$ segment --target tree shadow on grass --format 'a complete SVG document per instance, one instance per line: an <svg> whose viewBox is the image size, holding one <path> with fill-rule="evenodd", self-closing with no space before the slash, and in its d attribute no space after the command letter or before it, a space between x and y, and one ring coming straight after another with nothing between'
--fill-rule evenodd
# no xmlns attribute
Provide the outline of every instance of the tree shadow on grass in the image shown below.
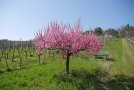
<svg viewBox="0 0 134 90"><path fill-rule="evenodd" d="M101 71L97 70L93 72L92 73L85 70L72 70L69 75L64 74L66 73L61 73L55 76L54 78L57 78L57 83L60 85L62 82L64 86L61 86L60 88L64 89L62 88L64 87L65 90L68 90L68 86L69 87L68 85L71 85L73 88L74 86L76 90L103 90L105 85L104 84L100 79L99 81L99 76L100 72ZM65 85L64 84L65 84L67 84Z"/></svg>
<svg viewBox="0 0 134 90"><path fill-rule="evenodd" d="M4 69L6 70L0 70L0 74L2 74L6 72L12 72L13 70L9 68Z"/></svg>
<svg viewBox="0 0 134 90"><path fill-rule="evenodd" d="M131 77L123 75L118 75L114 76L111 80L107 81L106 86L111 90L134 90L134 77Z"/></svg>
<svg viewBox="0 0 134 90"><path fill-rule="evenodd" d="M101 56L97 56L99 57L96 57L96 59L104 59L102 60L108 61L115 61L115 59L110 57L107 57L106 60L105 59L105 58Z"/></svg>
<svg viewBox="0 0 134 90"><path fill-rule="evenodd" d="M28 69L29 67L22 66L22 67L11 68L7 68L0 70L0 74L5 74L3 73L10 72L19 71L24 69Z"/></svg>
<svg viewBox="0 0 134 90"><path fill-rule="evenodd" d="M106 61L115 61L115 59L113 58L107 58Z"/></svg>
<svg viewBox="0 0 134 90"><path fill-rule="evenodd" d="M98 70L96 70L92 72L91 72L84 70L72 70L69 75L64 74L66 73L61 73L54 76L54 80L56 77L57 83L57 87L58 85L60 90L61 89L68 90L69 84L71 87L75 87L76 90L134 90L134 79L132 76L131 78L127 76L122 75L118 76L114 76L109 78L109 74L106 72Z"/></svg>
<svg viewBox="0 0 134 90"><path fill-rule="evenodd" d="M0 69L0 74L3 74L5 72L1 70Z"/></svg>

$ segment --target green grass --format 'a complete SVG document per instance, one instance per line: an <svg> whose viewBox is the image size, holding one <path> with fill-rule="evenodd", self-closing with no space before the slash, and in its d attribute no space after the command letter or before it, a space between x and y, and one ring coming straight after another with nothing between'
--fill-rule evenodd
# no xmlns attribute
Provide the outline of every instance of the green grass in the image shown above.
<svg viewBox="0 0 134 90"><path fill-rule="evenodd" d="M48 89L50 90L59 88L57 87L58 85L59 87L64 89L68 89L70 85L70 88L77 88L77 86L70 82L65 83L64 81L59 81L58 78L60 78L60 73L64 73L65 69L65 61L61 60L56 60L54 61L47 61L47 64L43 65L38 65L38 61L37 63L33 62L31 62L26 66L24 65L20 70L18 66L17 68L10 71L5 71L1 72L0 79L0 88L5 89L13 90L28 89L40 89ZM89 72L95 73L97 66L92 64L92 63L88 61L78 60L80 61L75 60L71 60L70 64L70 68L71 72L73 72L72 70L78 71L84 69L82 70L87 70ZM72 75L71 77L68 78L72 78ZM28 65L31 64L33 65Z"/></svg>
<svg viewBox="0 0 134 90"><path fill-rule="evenodd" d="M8 58L8 63L10 68L7 72L4 60L0 61L0 90L133 90L134 88L133 83L134 85L134 68L133 70L134 65L134 61L133 57L134 51L134 47L130 44L124 39L115 39L107 44L102 50L105 51L109 51L110 53L110 57L108 60L100 59L96 59L92 56L86 59L79 56L72 56L70 60L70 74L68 75L65 74L65 60L62 59L60 55L56 55L54 62L52 57L50 55L50 58L47 52L46 56L44 65L43 63L43 55L41 58L41 65L38 64L38 59L36 55L32 57L28 57L28 60L26 60L24 54L23 57L23 61L21 69L19 66L19 59L20 58L16 57L15 62L11 62L10 58L9 60ZM16 51L16 56L17 56L17 52Z"/></svg>
<svg viewBox="0 0 134 90"><path fill-rule="evenodd" d="M118 42L114 43L116 45L115 49L115 53L114 51L113 54L115 58L114 60L115 60L112 65L112 73L115 75L121 74L129 76L134 76L134 68L133 70L134 66L134 48L131 44L126 41L128 40L122 39L121 41L121 38Z"/></svg>

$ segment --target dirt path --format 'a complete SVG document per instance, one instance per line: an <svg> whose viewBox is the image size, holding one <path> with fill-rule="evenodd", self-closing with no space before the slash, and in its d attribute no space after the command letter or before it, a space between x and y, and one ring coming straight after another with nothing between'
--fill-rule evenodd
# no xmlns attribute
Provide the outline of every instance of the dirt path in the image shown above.
<svg viewBox="0 0 134 90"><path fill-rule="evenodd" d="M127 76L134 76L134 47L130 44L129 44L127 40L123 39L122 39L120 43L117 43L117 41L114 45L113 43L112 49L113 47L113 52L110 54L112 54L112 58L114 58L114 60L112 61L104 61L100 63L99 63L104 71L104 74L101 75L100 79L102 82L107 83L107 81L108 81L112 78L113 78L114 75L118 75L123 74ZM102 85L102 86L106 86L104 85L106 84Z"/></svg>
<svg viewBox="0 0 134 90"><path fill-rule="evenodd" d="M134 46L133 46L125 39L123 39L122 43L123 53L122 60L122 64L123 64L125 68L124 69L124 74L127 74L125 73L132 75L134 75ZM127 72L126 73L126 71L127 71Z"/></svg>

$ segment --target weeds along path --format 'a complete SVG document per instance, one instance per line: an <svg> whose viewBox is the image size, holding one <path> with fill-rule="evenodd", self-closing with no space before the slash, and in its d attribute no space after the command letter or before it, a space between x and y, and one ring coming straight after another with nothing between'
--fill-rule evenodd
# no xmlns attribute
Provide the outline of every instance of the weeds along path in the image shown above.
<svg viewBox="0 0 134 90"><path fill-rule="evenodd" d="M103 65L103 68L108 71L109 71L112 64L112 62L111 61L107 61L109 62L105 62Z"/></svg>

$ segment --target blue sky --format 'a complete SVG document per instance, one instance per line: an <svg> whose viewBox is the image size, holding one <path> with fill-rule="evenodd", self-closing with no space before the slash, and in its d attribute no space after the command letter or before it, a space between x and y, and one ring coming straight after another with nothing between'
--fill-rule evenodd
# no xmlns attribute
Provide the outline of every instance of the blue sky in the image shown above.
<svg viewBox="0 0 134 90"><path fill-rule="evenodd" d="M33 39L35 31L44 27L50 22L56 20L59 22L71 23L72 24L76 22L79 18L81 20L82 26L84 30L88 30L91 26L92 28L99 27L100 27L105 30L105 29L110 28L117 28L121 26L122 25L131 24L129 25L134 25L134 0L0 0L0 39L4 39L18 40L21 38L22 40L26 40Z"/></svg>

